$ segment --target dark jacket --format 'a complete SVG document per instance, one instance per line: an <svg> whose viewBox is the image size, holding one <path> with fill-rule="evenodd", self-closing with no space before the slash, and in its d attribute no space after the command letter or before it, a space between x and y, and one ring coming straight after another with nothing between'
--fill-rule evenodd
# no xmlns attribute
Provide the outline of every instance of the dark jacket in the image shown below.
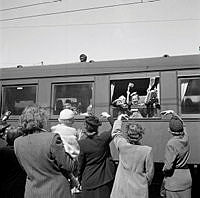
<svg viewBox="0 0 200 198"><path fill-rule="evenodd" d="M110 182L114 180L115 172L115 165L113 161L111 156L109 144L112 140L111 135L111 130L109 131L102 132L99 136L98 134L93 136L94 137L86 137L86 138L79 141L80 146L79 165L79 180L81 183L83 189L94 189ZM114 121L110 118L108 118L112 126Z"/></svg>
<svg viewBox="0 0 200 198"><path fill-rule="evenodd" d="M25 172L20 165L15 155L13 146L9 146L1 148L0 149L0 160L1 158L0 167L0 197L3 198L23 198L24 196L25 184L26 178L26 174Z"/></svg>

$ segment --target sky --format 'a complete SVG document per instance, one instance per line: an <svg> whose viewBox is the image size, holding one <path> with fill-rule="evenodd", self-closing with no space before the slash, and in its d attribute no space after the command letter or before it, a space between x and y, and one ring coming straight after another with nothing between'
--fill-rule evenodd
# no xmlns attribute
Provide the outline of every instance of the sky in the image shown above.
<svg viewBox="0 0 200 198"><path fill-rule="evenodd" d="M0 0L0 68L7 67L15 67L18 65L28 66L58 64L79 62L79 55L83 53L87 54L89 60L99 61L140 58L159 57L165 54L173 56L196 54L200 54L200 0L145 0L141 1L131 0L55 0Z"/></svg>

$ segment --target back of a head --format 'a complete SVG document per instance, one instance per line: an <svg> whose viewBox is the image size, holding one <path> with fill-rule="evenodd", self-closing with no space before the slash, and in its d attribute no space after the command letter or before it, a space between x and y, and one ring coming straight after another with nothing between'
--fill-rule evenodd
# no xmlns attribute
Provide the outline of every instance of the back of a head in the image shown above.
<svg viewBox="0 0 200 198"><path fill-rule="evenodd" d="M172 117L169 122L169 128L172 134L175 135L182 135L183 133L183 124L182 120L181 120L176 116L172 116Z"/></svg>
<svg viewBox="0 0 200 198"><path fill-rule="evenodd" d="M42 131L40 130L47 126L48 117L49 117L48 113L46 109L37 105L30 105L32 106L27 106L22 113L19 119L19 124L23 131L25 135L28 134L38 132Z"/></svg>
<svg viewBox="0 0 200 198"><path fill-rule="evenodd" d="M89 116L88 116L85 118L85 122L87 127L87 131L90 132L97 132L99 126L101 126L101 122L100 122L99 118L93 115Z"/></svg>
<svg viewBox="0 0 200 198"><path fill-rule="evenodd" d="M126 126L127 132L127 134L126 135L129 142L129 143L133 144L133 143L135 144L140 143L138 142L142 139L144 132L145 129L139 124L137 123L130 123Z"/></svg>
<svg viewBox="0 0 200 198"><path fill-rule="evenodd" d="M59 121L64 120L69 120L74 118L74 112L72 110L68 109L65 109L61 111L58 119Z"/></svg>

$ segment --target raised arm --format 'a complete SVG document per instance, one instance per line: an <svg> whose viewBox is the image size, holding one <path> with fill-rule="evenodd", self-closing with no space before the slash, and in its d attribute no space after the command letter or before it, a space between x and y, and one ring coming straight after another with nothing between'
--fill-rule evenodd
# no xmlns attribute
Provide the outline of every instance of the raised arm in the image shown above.
<svg viewBox="0 0 200 198"><path fill-rule="evenodd" d="M121 146L125 144L123 143L127 143L127 141L124 137L122 130L121 131L122 125L122 118L128 119L128 116L126 114L122 114L120 115L119 115L117 119L114 123L113 127L112 132L111 134L114 140L114 145L115 143L116 148L120 149Z"/></svg>
<svg viewBox="0 0 200 198"><path fill-rule="evenodd" d="M178 119L182 121L185 135L187 135L186 125L185 124L181 117L175 112L172 110L164 110L166 111L162 111L160 114L165 117L168 115L174 116L178 118Z"/></svg>
<svg viewBox="0 0 200 198"><path fill-rule="evenodd" d="M135 86L134 85L133 83L129 83L127 89L127 94L126 103L129 104L130 100L129 102L130 98L130 88Z"/></svg>
<svg viewBox="0 0 200 198"><path fill-rule="evenodd" d="M109 114L106 112L102 112L101 115L101 117L106 118L109 122L112 127L113 127L114 121L113 117Z"/></svg>

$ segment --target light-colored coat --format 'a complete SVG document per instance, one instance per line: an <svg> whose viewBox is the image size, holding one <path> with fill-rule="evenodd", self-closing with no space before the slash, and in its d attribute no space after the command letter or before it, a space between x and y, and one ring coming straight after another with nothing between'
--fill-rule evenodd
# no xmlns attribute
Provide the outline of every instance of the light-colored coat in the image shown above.
<svg viewBox="0 0 200 198"><path fill-rule="evenodd" d="M62 172L67 171L73 171L74 167L74 161L65 152L63 144L59 135L54 133L43 132L41 133L36 133L21 137L17 138L14 146L16 155L20 163L26 172L27 174L27 179L25 189L25 198L71 198L71 193L69 183L64 176Z"/></svg>
<svg viewBox="0 0 200 198"><path fill-rule="evenodd" d="M61 137L62 140L64 144L65 151L70 154L70 156L74 158L78 157L79 153L80 153L80 149L79 145L77 141L78 141L78 137L79 135L76 129L72 127L67 126L64 124L58 124L55 126L51 127L51 131L54 133L58 133Z"/></svg>
<svg viewBox="0 0 200 198"><path fill-rule="evenodd" d="M113 129L114 141L116 147L119 151L119 163L111 195L111 198L148 198L148 186L151 182L154 174L154 165L153 161L152 148L148 146L136 145L128 143L126 139L119 133L121 129L122 122L118 120L115 121Z"/></svg>

